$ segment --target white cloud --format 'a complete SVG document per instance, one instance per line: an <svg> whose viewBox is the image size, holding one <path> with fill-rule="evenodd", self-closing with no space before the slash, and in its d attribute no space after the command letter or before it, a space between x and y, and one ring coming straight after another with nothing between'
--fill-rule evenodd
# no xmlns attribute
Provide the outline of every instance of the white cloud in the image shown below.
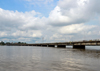
<svg viewBox="0 0 100 71"><path fill-rule="evenodd" d="M61 11L59 7L58 6L52 11L51 12L49 15L49 19L48 17L49 21L50 24L51 22L51 25L59 25L57 26L62 25L66 24L66 26L69 21L70 23L70 18L61 14Z"/></svg>
<svg viewBox="0 0 100 71"><path fill-rule="evenodd" d="M56 42L61 41L78 40L82 40L84 36L84 34L88 34L85 36L89 38L86 39L92 39L90 38L96 39L94 38L99 38L100 33L99 29L100 30L99 25L94 23L93 25L93 22L91 26L91 24L88 24L88 22L96 18L98 17L96 16L100 16L99 14L100 12L99 5L100 1L96 0L59 0L58 5L52 10L47 18L43 16L40 15L42 14L34 11L34 10L32 11L23 13L23 12L14 11L4 10L0 8L0 26L1 24L0 31L1 32L0 36L2 40L6 38L7 39L12 39L14 41L26 41L30 42L34 41L39 42L43 41L40 39L44 37L44 41L47 42ZM48 3L54 1L52 0L28 0L26 1L33 2Z"/></svg>
<svg viewBox="0 0 100 71"><path fill-rule="evenodd" d="M7 33L3 32L0 32L0 37L7 36Z"/></svg>
<svg viewBox="0 0 100 71"><path fill-rule="evenodd" d="M15 36L15 39L20 37L31 37L29 38L33 37L31 38L35 37L34 38L42 36L40 29L38 29L40 25L41 26L43 25L39 23L42 21L40 19L39 17L35 17L36 15L40 15L40 13L34 11L28 12L24 12L26 13L16 11L14 12L15 11L4 10L0 8L0 23L1 27L0 28L1 34L0 35L1 37L5 37L9 39L9 37L13 39ZM38 21L40 20L40 22Z"/></svg>
<svg viewBox="0 0 100 71"><path fill-rule="evenodd" d="M74 24L66 26L60 28L59 31L60 33L65 34L77 33L87 31L96 27L97 26L91 25L84 25L83 23L81 24Z"/></svg>
<svg viewBox="0 0 100 71"><path fill-rule="evenodd" d="M61 25L63 26L71 24L84 23L89 21L95 18L96 15L97 17L97 13L99 16L100 10L99 5L100 1L96 0L60 0L58 3L58 4L52 12L51 10L51 14L50 12L49 17L51 25L53 25L60 26L58 25L62 26Z"/></svg>

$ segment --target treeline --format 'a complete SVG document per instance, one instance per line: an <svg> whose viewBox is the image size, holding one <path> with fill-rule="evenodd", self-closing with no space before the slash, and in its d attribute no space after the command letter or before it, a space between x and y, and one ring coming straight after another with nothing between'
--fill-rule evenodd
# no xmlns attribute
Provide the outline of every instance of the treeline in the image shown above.
<svg viewBox="0 0 100 71"><path fill-rule="evenodd" d="M6 45L17 44L15 45L20 44L28 44L25 42L5 42L1 41L0 44L1 45Z"/></svg>

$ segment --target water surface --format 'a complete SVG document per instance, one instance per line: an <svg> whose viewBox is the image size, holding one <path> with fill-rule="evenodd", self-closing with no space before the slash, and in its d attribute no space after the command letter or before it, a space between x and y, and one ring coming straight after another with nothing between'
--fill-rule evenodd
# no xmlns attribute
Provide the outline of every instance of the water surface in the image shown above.
<svg viewBox="0 0 100 71"><path fill-rule="evenodd" d="M91 49L93 48L97 48L94 46L88 48L90 49L83 50L68 48L60 48L46 47L42 47L26 46L0 46L0 71L100 71L100 49Z"/></svg>

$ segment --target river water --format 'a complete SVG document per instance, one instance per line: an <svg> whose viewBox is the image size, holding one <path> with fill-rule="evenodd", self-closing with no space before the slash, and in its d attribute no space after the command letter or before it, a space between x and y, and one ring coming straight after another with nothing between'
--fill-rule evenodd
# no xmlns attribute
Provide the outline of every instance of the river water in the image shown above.
<svg viewBox="0 0 100 71"><path fill-rule="evenodd" d="M87 49L85 50L80 49L64 48L60 48L46 47L42 47L26 46L0 46L0 71L100 71L100 46L98 47L92 46L94 47L87 47Z"/></svg>

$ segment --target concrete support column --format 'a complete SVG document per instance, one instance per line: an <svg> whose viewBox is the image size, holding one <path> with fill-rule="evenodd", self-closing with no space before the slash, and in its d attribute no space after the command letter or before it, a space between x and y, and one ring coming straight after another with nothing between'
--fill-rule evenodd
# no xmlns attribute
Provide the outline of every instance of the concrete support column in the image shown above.
<svg viewBox="0 0 100 71"><path fill-rule="evenodd" d="M48 47L55 47L55 45L48 45Z"/></svg>
<svg viewBox="0 0 100 71"><path fill-rule="evenodd" d="M66 48L66 45L57 45L58 48Z"/></svg>
<svg viewBox="0 0 100 71"><path fill-rule="evenodd" d="M42 45L40 46L47 47L47 45L46 45Z"/></svg>
<svg viewBox="0 0 100 71"><path fill-rule="evenodd" d="M96 42L96 45L98 45L98 42Z"/></svg>
<svg viewBox="0 0 100 71"><path fill-rule="evenodd" d="M73 48L78 49L85 49L85 45L73 45Z"/></svg>
<svg viewBox="0 0 100 71"><path fill-rule="evenodd" d="M40 46L42 45L38 45L36 46Z"/></svg>

